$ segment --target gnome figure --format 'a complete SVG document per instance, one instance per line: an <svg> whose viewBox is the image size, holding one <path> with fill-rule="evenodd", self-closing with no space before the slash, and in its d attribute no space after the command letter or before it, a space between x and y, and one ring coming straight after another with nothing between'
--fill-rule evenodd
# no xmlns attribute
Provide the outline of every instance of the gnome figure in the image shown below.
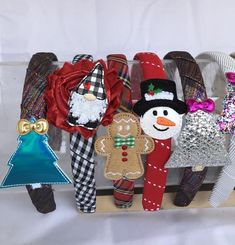
<svg viewBox="0 0 235 245"><path fill-rule="evenodd" d="M186 104L182 101L178 100L176 90L175 82L163 79L152 79L141 82L141 92L142 98L134 106L133 111L140 116L140 123L143 130L146 134L153 138L155 144L155 148L153 152L147 155L146 170L144 181L144 188L142 204L145 210L151 211L160 210L162 199L165 188L167 175L167 169L165 169L165 164L170 157L171 149L171 138L180 132L182 124L182 117L187 109Z"/></svg>
<svg viewBox="0 0 235 245"><path fill-rule="evenodd" d="M104 85L104 69L101 63L97 63L91 72L85 77L81 81L75 90L71 92L69 104L69 108L68 123L72 126L81 126L91 130L97 128L105 113L108 105L106 93Z"/></svg>

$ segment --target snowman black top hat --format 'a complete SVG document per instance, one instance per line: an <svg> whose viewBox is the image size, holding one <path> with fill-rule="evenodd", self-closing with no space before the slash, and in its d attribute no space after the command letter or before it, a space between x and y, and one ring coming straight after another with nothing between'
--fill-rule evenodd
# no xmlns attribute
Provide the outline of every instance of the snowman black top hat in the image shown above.
<svg viewBox="0 0 235 245"><path fill-rule="evenodd" d="M145 114L145 112L154 107L158 107L163 106L169 107L173 109L180 114L184 114L187 110L187 106L186 106L185 102L182 101L178 99L176 91L176 85L174 81L163 79L148 79L150 80L142 81L141 84L141 94L142 98L134 105L133 110L137 115L141 116Z"/></svg>

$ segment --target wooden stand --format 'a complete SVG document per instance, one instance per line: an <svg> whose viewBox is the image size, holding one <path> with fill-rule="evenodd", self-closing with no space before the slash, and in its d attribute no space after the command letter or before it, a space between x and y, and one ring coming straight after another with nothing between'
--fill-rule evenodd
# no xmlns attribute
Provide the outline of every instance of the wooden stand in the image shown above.
<svg viewBox="0 0 235 245"><path fill-rule="evenodd" d="M127 212L140 211L144 211L142 205L142 194L135 194L134 197L133 204L130 208L124 209L117 208L114 204L113 198L114 197L110 195L106 196L97 196L97 213L109 212L113 213L114 212ZM160 209L165 210L170 209L201 208L210 208L211 206L208 201L208 199L211 193L211 191L201 191L196 194L196 195L194 199L189 206L185 207L178 207L173 204L175 193L165 193L163 199L162 208ZM235 206L235 191L233 191L228 200L219 207L231 207Z"/></svg>

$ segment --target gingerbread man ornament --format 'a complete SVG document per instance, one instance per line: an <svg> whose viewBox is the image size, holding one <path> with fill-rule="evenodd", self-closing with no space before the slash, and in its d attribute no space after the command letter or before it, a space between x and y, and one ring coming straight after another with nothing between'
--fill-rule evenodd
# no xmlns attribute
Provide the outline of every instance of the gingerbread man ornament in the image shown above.
<svg viewBox="0 0 235 245"><path fill-rule="evenodd" d="M95 151L100 155L107 156L107 159L104 171L104 176L108 179L113 180L117 180L123 178L136 179L142 176L144 172L144 169L141 158L141 154L147 154L153 151L154 147L154 143L152 138L146 135L141 135L141 128L138 120L133 114L129 113L119 113L114 116L112 124L108 126L108 135L100 137L96 140L95 145Z"/></svg>

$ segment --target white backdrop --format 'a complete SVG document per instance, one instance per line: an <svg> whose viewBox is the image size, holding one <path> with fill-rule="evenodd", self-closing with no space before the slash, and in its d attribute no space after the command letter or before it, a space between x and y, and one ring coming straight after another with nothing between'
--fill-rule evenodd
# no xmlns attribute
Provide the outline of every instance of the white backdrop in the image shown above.
<svg viewBox="0 0 235 245"><path fill-rule="evenodd" d="M228 53L235 51L235 41L234 22L235 0L117 0L113 1L107 0L0 0L0 60L28 60L33 53L40 51L52 51L62 60L71 60L76 53L90 53L96 58L105 58L108 53L125 53L130 60L138 51L154 51L162 58L167 52L174 50L186 50L195 56L203 51L216 50ZM11 245L64 244L68 245L85 244L134 244L183 245L206 244L221 245L234 244L235 215L235 208L176 211L161 211L155 214L140 213L91 215L79 215L75 208L72 190L58 190L55 194L58 209L50 215L41 215L34 210L24 189L24 187L16 191L4 190L0 191L0 244ZM21 92L12 89L13 93ZM3 161L0 155L0 165ZM5 125L2 120L0 126ZM4 140L0 137L2 145Z"/></svg>
<svg viewBox="0 0 235 245"><path fill-rule="evenodd" d="M162 57L169 51L176 50L189 50L194 57L202 51L217 50L228 52L235 51L234 13L235 9L234 0L121 0L52 0L0 0L0 53L34 53L38 51L53 51L61 58L70 60L75 53L90 53L97 57L104 57L110 53L125 53L130 60L137 51L154 51Z"/></svg>

